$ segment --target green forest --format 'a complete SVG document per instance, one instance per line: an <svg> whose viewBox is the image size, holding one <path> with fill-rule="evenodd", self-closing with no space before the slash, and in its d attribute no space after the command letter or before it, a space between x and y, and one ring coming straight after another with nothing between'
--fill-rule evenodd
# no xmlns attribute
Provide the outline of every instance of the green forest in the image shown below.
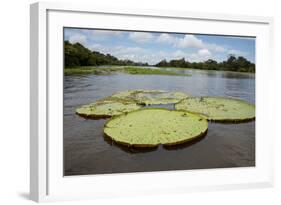
<svg viewBox="0 0 281 205"><path fill-rule="evenodd" d="M201 62L189 62L184 59L185 58L169 61L163 60L155 65L155 66L160 67L167 67L188 68L198 69L209 70L220 70L229 71L246 72L250 72L254 73L255 71L255 64L252 63L245 58L241 56L237 57L234 55L229 55L228 59L226 61L220 62L214 61L216 60L208 59L207 61Z"/></svg>
<svg viewBox="0 0 281 205"><path fill-rule="evenodd" d="M64 59L65 67L86 66L92 66L111 65L115 65L142 66L148 66L148 63L136 63L130 60L120 60L117 58L109 54L106 54L106 55L96 51L92 51L82 45L83 44L77 43L72 44L68 41L64 41Z"/></svg>
<svg viewBox="0 0 281 205"><path fill-rule="evenodd" d="M134 62L130 60L121 60L109 54L104 54L96 51L92 51L79 43L75 43L73 44L68 41L64 41L64 62L66 68L70 68L80 66L98 66L107 65L130 66L146 66L167 67L184 68L188 68L208 70L222 70L226 71L247 72L255 73L255 64L246 59L245 57L232 55L230 54L226 60L221 62L218 62L212 59L202 62L190 62L184 59L174 59L169 61L165 60L165 59L154 65L149 65L148 63L138 62Z"/></svg>

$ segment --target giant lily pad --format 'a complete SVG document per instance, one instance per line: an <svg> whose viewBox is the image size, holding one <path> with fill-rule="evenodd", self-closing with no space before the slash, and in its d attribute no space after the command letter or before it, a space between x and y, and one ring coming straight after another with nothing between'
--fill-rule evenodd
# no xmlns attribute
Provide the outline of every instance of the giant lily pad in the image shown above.
<svg viewBox="0 0 281 205"><path fill-rule="evenodd" d="M85 105L82 106L76 109L76 113L81 116L88 118L103 118L115 116L135 110L139 109L142 106L137 105L134 101L124 100L116 98L109 98L111 97L100 100L96 101L96 102Z"/></svg>
<svg viewBox="0 0 281 205"><path fill-rule="evenodd" d="M255 118L255 106L245 101L238 99L219 97L191 97L183 100L176 104L175 107L178 110L182 110L194 113L200 114L209 120L225 122L238 122L251 120Z"/></svg>
<svg viewBox="0 0 281 205"><path fill-rule="evenodd" d="M167 146L180 144L204 135L208 128L207 120L200 117L200 116L182 111L170 110L153 108L151 109L143 109L134 111L129 113L114 117L105 124L104 131L105 135L109 137L117 143L129 146L138 147L157 147L160 143Z"/></svg>
<svg viewBox="0 0 281 205"><path fill-rule="evenodd" d="M188 97L185 93L179 92L171 92L160 90L128 90L130 91L125 91L114 94L112 97L116 97L122 99L129 99L135 101L139 104L144 105L148 105L165 104L176 103L185 98Z"/></svg>

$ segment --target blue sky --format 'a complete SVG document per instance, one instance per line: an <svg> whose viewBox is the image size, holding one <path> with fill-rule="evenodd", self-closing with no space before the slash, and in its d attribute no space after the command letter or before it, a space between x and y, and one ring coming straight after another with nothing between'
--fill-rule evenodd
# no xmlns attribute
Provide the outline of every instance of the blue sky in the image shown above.
<svg viewBox="0 0 281 205"><path fill-rule="evenodd" d="M105 54L108 53L120 59L128 59L137 62L147 62L150 64L154 64L164 59L168 60L184 58L191 62L201 62L209 59L213 59L219 62L226 60L230 53L239 56L243 56L255 64L255 38L249 37L239 37L221 36L209 35L187 34L162 33L146 32L117 31L105 30L87 29L65 28L64 33L65 40L69 40L72 44L78 42L91 50L101 52Z"/></svg>

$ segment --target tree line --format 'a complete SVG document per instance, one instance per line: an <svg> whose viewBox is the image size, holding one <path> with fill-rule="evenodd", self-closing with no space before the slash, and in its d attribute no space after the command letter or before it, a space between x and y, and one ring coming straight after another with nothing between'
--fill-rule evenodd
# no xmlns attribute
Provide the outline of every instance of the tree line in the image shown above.
<svg viewBox="0 0 281 205"><path fill-rule="evenodd" d="M249 61L244 57L240 56L236 57L235 55L229 55L226 61L218 62L212 59L209 59L203 62L190 62L185 60L184 58L172 60L169 61L163 60L156 64L155 66L160 67L171 67L186 68L190 68L208 70L221 70L228 71L249 72L255 72L255 64Z"/></svg>
<svg viewBox="0 0 281 205"><path fill-rule="evenodd" d="M79 43L73 43L73 44L68 41L64 41L64 59L65 67L86 66L116 65L125 66L149 66L149 63L136 62L129 60L121 60L109 54L104 54L96 51L92 51ZM229 55L227 59L222 62L218 62L212 59L202 62L189 62L183 58L179 59L175 59L168 61L164 59L155 65L153 66L162 67L167 67L188 68L210 70L223 70L245 72L255 72L255 64L249 61L244 57L240 56L236 57L235 55Z"/></svg>

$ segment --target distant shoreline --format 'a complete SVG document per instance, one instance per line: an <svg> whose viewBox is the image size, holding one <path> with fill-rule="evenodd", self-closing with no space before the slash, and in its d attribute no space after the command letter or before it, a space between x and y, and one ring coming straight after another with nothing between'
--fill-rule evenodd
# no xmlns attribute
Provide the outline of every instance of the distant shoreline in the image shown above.
<svg viewBox="0 0 281 205"><path fill-rule="evenodd" d="M168 70L164 71L161 72L161 69L168 69L187 70L204 71L219 72L223 72L241 74L246 74L246 75L250 74L255 75L255 72L246 72L236 71L222 70L200 69L191 68L173 67L168 67L146 66L130 66L108 65L101 65L99 66L80 66L64 67L64 73L67 74L90 74L105 75L114 72L122 71L123 73L132 74L150 74L167 75L186 76L190 76L183 74L179 74L171 70L167 71ZM152 71L154 70L150 68L156 68L160 71L158 72ZM151 71L153 72L149 72L149 69L153 70Z"/></svg>
<svg viewBox="0 0 281 205"><path fill-rule="evenodd" d="M67 67L63 70L66 75L83 74L87 74L104 75L108 75L116 73L121 73L135 75L160 75L179 76L190 76L192 75L188 74L179 73L175 71L170 71L163 69L153 69L148 67L140 66L101 66L97 67L91 66L80 66L76 67Z"/></svg>
<svg viewBox="0 0 281 205"><path fill-rule="evenodd" d="M64 41L64 64L66 67L79 66L100 66L105 65L128 66L132 66L149 67L151 64L147 62L135 62L131 60L127 59L120 59L110 54L105 54L97 51L93 51L85 47L79 43L72 44L68 41ZM170 67L173 68L173 67L185 69L186 68L191 68L203 70L220 70L238 72L244 72L255 73L255 63L251 62L242 56L236 56L230 53L226 60L219 62L213 59L209 59L205 61L197 62L190 62L184 58L178 59L173 59L168 61L165 59L153 65L154 66L160 68Z"/></svg>
<svg viewBox="0 0 281 205"><path fill-rule="evenodd" d="M183 70L191 70L206 71L210 71L225 72L234 73L249 74L255 74L255 72L244 72L238 71L222 70L214 70L208 69L210 70L206 69L202 69L190 68L174 67L161 67L151 66L149 67L164 68L166 69L169 68Z"/></svg>

